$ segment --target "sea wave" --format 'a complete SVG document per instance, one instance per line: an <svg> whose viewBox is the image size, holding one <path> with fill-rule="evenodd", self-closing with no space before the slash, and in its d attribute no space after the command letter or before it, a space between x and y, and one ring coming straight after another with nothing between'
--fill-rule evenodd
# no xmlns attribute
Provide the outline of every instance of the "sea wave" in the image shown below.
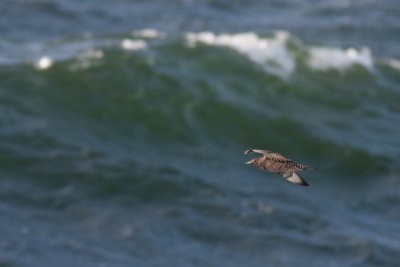
<svg viewBox="0 0 400 267"><path fill-rule="evenodd" d="M236 33L188 32L180 36L170 34L153 29L134 30L130 33L110 36L95 36L89 33L85 33L80 37L72 38L44 43L28 44L2 44L3 48L8 51L0 60L0 64L4 65L25 64L30 62L40 69L46 69L52 66L54 62L76 59L82 62L74 66L86 67L91 65L91 59L100 59L105 50L113 50L118 49L134 51L152 51L164 46L173 45L180 46L185 45L193 50L198 44L231 49L245 56L260 67L267 73L285 79L289 79L298 72L302 72L304 68L318 72L335 71L344 74L353 68L359 66L372 73L383 63L390 68L397 70L397 59L384 59L374 58L371 50L367 47L331 47L312 44L306 44L288 32L284 31L277 31L273 36L262 36L254 32Z"/></svg>
<svg viewBox="0 0 400 267"><path fill-rule="evenodd" d="M398 153L396 149L398 125L397 90L385 80L392 78L383 71L378 76L370 70L377 67L368 49L315 47L304 45L286 32L280 32L271 37L261 37L254 33L232 34L188 33L183 36L169 36L164 33L147 29L116 37L88 38L58 43L30 67L26 65L2 68L2 77L9 76L17 67L20 75L17 83L12 80L3 82L3 88L14 88L15 92L5 91L13 98L40 99L41 105L33 106L33 113L44 109L63 117L72 117L94 127L94 136L100 132L115 132L117 139L155 140L182 143L217 145L227 144L238 147L256 144L263 146L271 144L278 149L285 148L295 153L313 148L309 154L318 156L325 153L322 144L338 152L343 149L354 162L359 156L363 162L356 171L371 165L377 170L381 170L381 161L375 164L373 158L377 156L397 157ZM20 90L18 84L30 84ZM301 68L304 63L308 70Z"/></svg>
<svg viewBox="0 0 400 267"><path fill-rule="evenodd" d="M287 77L295 71L297 59L301 53L307 53L307 64L311 69L320 70L334 69L343 72L351 66L356 65L360 65L368 69L373 68L373 61L370 50L367 48L355 49L357 48L333 48L327 47L305 46L298 42L288 32L280 31L270 38L262 37L253 32L237 34L222 34L218 35L211 32L193 33L188 33L186 37L190 46L192 46L199 42L206 43L204 44L230 47L247 56L253 61L263 66L267 72L283 77Z"/></svg>

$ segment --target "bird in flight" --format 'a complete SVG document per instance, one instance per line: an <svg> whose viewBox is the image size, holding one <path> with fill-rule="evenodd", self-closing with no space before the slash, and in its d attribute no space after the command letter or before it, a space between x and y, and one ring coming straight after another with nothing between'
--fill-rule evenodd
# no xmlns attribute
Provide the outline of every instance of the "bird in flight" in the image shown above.
<svg viewBox="0 0 400 267"><path fill-rule="evenodd" d="M306 170L315 170L314 168L301 164L295 162L287 158L280 154L265 150L253 149L249 149L245 151L245 154L253 153L257 153L262 154L262 156L251 160L245 163L248 165L252 165L260 168L267 171L272 172L276 172L288 181L292 183L304 186L310 185L297 173Z"/></svg>

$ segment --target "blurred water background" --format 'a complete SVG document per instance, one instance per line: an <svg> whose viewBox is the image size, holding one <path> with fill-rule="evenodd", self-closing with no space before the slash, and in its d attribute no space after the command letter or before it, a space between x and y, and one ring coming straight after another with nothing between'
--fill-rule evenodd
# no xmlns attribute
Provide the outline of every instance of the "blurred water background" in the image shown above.
<svg viewBox="0 0 400 267"><path fill-rule="evenodd" d="M130 1L68 0L2 0L0 6L0 266L255 266L400 266L400 184L399 167L400 151L400 6L396 0L348 0L332 1L286 0L273 1L213 0ZM242 153L249 147L278 151L299 162L318 167L318 172L304 173L310 188L289 184L278 176L262 172L244 165L249 158Z"/></svg>

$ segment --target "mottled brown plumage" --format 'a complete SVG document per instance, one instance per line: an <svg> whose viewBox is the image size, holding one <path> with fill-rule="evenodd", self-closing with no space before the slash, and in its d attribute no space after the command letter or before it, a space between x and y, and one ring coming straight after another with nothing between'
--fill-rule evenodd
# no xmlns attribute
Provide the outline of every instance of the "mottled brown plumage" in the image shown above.
<svg viewBox="0 0 400 267"><path fill-rule="evenodd" d="M297 173L306 170L314 170L314 168L309 167L305 165L297 163L287 158L280 154L265 150L251 149L245 150L245 154L254 153L259 153L264 156L250 160L245 164L253 165L270 172L275 172L279 174L288 181L299 185L308 186L308 183Z"/></svg>

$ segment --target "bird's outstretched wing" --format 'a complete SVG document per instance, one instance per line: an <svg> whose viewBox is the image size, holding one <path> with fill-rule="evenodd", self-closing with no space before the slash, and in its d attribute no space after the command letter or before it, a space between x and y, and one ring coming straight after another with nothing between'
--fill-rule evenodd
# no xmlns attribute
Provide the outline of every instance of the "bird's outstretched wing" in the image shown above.
<svg viewBox="0 0 400 267"><path fill-rule="evenodd" d="M265 155L269 153L271 153L271 151L256 149L249 149L245 151L245 154L253 153L257 153Z"/></svg>
<svg viewBox="0 0 400 267"><path fill-rule="evenodd" d="M265 157L272 160L279 162L292 162L294 163L291 159L287 158L284 156L278 153L268 152L270 153L265 154Z"/></svg>
<svg viewBox="0 0 400 267"><path fill-rule="evenodd" d="M275 153L267 150L253 149L249 149L245 151L245 154L254 153L264 154L263 155L263 156L269 159L280 162L291 162L293 161L289 159L278 153Z"/></svg>

